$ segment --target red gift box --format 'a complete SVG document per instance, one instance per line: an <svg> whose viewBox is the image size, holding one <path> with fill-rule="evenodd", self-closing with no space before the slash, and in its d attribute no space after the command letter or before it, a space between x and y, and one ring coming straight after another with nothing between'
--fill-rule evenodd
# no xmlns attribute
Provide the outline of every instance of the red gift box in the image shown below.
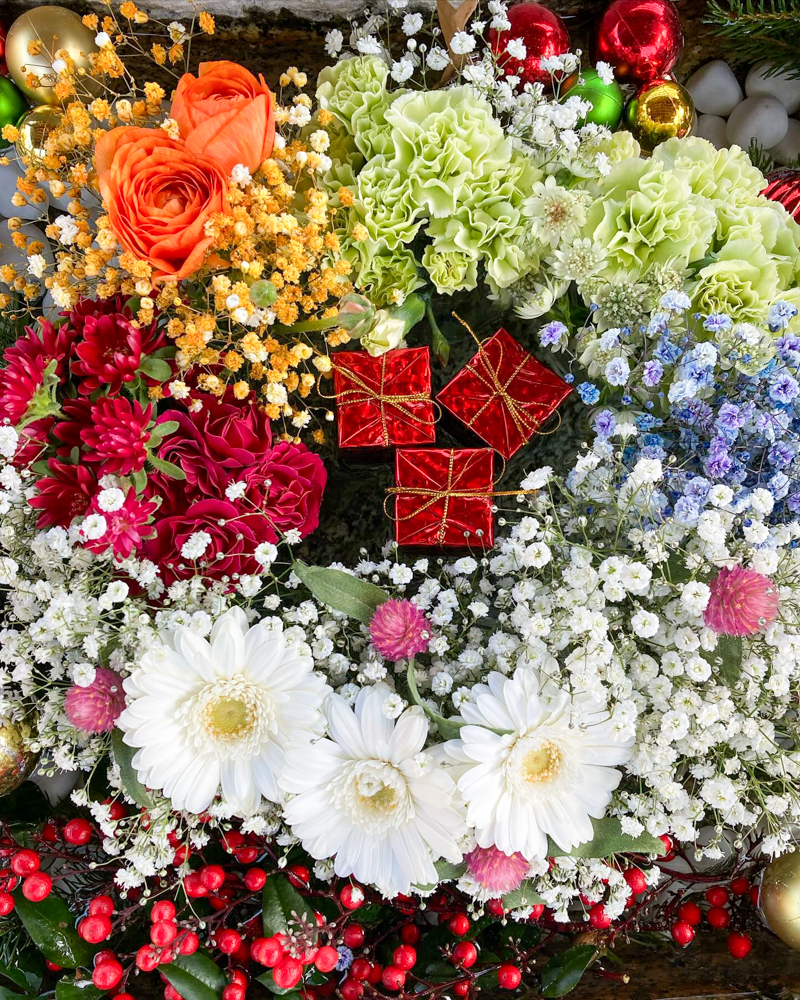
<svg viewBox="0 0 800 1000"><path fill-rule="evenodd" d="M438 394L437 400L460 420L475 431L483 440L507 459L524 445L571 391L570 386L523 349L502 327L490 338L483 342L471 360Z"/></svg>
<svg viewBox="0 0 800 1000"><path fill-rule="evenodd" d="M340 448L363 448L432 443L436 436L431 381L430 353L427 347L394 350L375 358L363 351L339 352L334 357L334 391L338 408L338 442Z"/></svg>
<svg viewBox="0 0 800 1000"><path fill-rule="evenodd" d="M395 456L395 486L387 492L395 496L394 517L397 543L404 545L455 548L474 547L491 548L494 540L493 510L494 496L494 455L491 449L398 449Z"/></svg>

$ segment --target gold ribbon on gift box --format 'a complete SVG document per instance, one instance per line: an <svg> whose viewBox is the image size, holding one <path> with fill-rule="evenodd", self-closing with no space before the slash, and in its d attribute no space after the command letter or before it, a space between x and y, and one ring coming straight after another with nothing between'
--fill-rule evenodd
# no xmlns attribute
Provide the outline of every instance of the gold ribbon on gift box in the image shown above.
<svg viewBox="0 0 800 1000"><path fill-rule="evenodd" d="M561 424L561 414L555 410L558 422L552 430L544 432L539 430L539 422L527 411L525 401L516 398L509 393L509 387L528 362L528 356L523 358L506 381L502 383L497 372L492 367L486 355L484 345L472 329L457 313L453 311L452 316L470 333L478 347L478 353L464 366L473 374L493 393L466 423L471 429L475 422L496 397L500 398L508 410L518 430L523 437L528 438L535 433L541 436L548 436L556 432ZM503 344L499 343L498 369L503 364ZM475 366L476 358L482 358L485 373ZM547 409L545 404L537 403L537 405Z"/></svg>
<svg viewBox="0 0 800 1000"><path fill-rule="evenodd" d="M359 375L343 365L333 365L334 369L339 371L346 378L355 383L356 388L344 389L341 393L322 397L337 401L342 405L357 404L373 401L379 404L383 443L386 447L390 445L386 405L395 406L407 420L431 427L435 425L435 421L428 420L414 413L407 404L419 402L431 402L433 406L439 405L431 398L430 393L422 392L395 395L384 393L384 387L386 376L386 362L387 354L382 354L381 361L380 382L377 390L368 385Z"/></svg>

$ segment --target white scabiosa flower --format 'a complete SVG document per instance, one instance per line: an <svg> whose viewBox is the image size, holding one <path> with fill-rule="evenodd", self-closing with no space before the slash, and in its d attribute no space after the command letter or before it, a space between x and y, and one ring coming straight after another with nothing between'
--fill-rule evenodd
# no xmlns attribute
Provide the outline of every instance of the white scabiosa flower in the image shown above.
<svg viewBox="0 0 800 1000"><path fill-rule="evenodd" d="M124 683L128 705L117 722L128 745L139 748L132 760L140 781L147 787L162 790L176 808L198 814L209 806L218 792L235 813L248 816L258 809L262 796L277 803L281 798L278 781L284 767L286 745L300 734L312 739L324 732L324 719L320 710L329 688L313 671L313 659L296 644L288 642L279 622L273 619L249 628L244 610L235 607L219 617L207 641L188 627L179 627L171 638L163 634L164 645L150 649Z"/></svg>
<svg viewBox="0 0 800 1000"><path fill-rule="evenodd" d="M409 891L412 885L429 885L439 882L433 862L442 857L456 864L462 857L456 841L466 833L464 821L454 802L457 789L444 769L432 766L427 755L422 752L429 726L421 707L408 708L395 720L387 717L383 705L392 692L385 684L360 690L352 710L341 696L331 695L326 704L329 737L288 751L281 786L291 796L284 809L286 820L307 851L318 861L335 855L335 874L345 877L351 875L378 888L387 898Z"/></svg>
<svg viewBox="0 0 800 1000"><path fill-rule="evenodd" d="M592 817L601 819L622 776L614 767L630 758L632 741L617 738L613 721L604 706L583 694L570 693L550 682L542 683L536 670L518 667L511 679L492 671L486 684L477 684L459 711L468 724L461 727L460 738L444 744L445 757L454 764L452 770L467 808L467 821L480 847L495 847L509 856L519 851L528 861L548 855L547 836L566 852L593 837Z"/></svg>

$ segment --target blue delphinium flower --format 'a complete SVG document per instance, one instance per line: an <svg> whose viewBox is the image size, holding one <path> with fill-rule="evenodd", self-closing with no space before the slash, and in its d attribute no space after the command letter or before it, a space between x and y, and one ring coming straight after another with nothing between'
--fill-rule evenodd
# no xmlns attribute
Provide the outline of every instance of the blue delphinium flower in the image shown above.
<svg viewBox="0 0 800 1000"><path fill-rule="evenodd" d="M597 413L594 419L594 429L596 434L602 439L606 439L612 435L616 427L616 420L611 410L606 409Z"/></svg>
<svg viewBox="0 0 800 1000"><path fill-rule="evenodd" d="M771 380L768 392L770 397L774 402L779 403L787 404L791 402L800 394L800 385L786 370L780 372Z"/></svg>
<svg viewBox="0 0 800 1000"><path fill-rule="evenodd" d="M798 311L795 306L783 300L779 300L771 306L768 313L767 322L771 331L776 332L785 329L792 318L797 315Z"/></svg>
<svg viewBox="0 0 800 1000"><path fill-rule="evenodd" d="M626 358L622 357L617 357L608 362L605 369L605 377L609 384L613 386L622 386L626 384L630 373L630 367Z"/></svg>
<svg viewBox="0 0 800 1000"><path fill-rule="evenodd" d="M691 299L683 292L675 290L671 290L664 293L659 300L659 305L662 309L673 312L683 312L691 307Z"/></svg>
<svg viewBox="0 0 800 1000"><path fill-rule="evenodd" d="M593 383L587 382L583 382L576 387L578 393L581 399L585 404L590 405L597 403L600 397L600 391Z"/></svg>
<svg viewBox="0 0 800 1000"><path fill-rule="evenodd" d="M653 387L661 381L664 373L664 368L662 363L656 359L650 359L643 365L642 380L645 386L649 387Z"/></svg>
<svg viewBox="0 0 800 1000"><path fill-rule="evenodd" d="M709 315L704 321L703 328L712 333L717 333L725 331L731 328L732 324L732 319L728 316L722 313Z"/></svg>
<svg viewBox="0 0 800 1000"><path fill-rule="evenodd" d="M564 324L558 321L554 321L547 324L539 330L539 335L541 346L555 346L560 344L565 341L568 335L568 329Z"/></svg>

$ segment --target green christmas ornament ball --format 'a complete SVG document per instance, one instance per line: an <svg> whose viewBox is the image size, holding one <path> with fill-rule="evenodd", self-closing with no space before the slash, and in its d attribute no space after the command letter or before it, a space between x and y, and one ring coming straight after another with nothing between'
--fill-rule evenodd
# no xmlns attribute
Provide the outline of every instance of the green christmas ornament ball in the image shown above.
<svg viewBox="0 0 800 1000"><path fill-rule="evenodd" d="M587 69L580 72L573 84L568 83L561 96L562 101L569 97L578 97L589 102L593 105L592 109L580 123L589 122L613 129L618 125L622 115L624 100L620 85L614 80L609 84L605 83L595 69Z"/></svg>
<svg viewBox="0 0 800 1000"><path fill-rule="evenodd" d="M0 76L0 130L6 125L16 125L29 108L28 102L22 93L8 77ZM8 145L4 140L0 139L0 146Z"/></svg>

